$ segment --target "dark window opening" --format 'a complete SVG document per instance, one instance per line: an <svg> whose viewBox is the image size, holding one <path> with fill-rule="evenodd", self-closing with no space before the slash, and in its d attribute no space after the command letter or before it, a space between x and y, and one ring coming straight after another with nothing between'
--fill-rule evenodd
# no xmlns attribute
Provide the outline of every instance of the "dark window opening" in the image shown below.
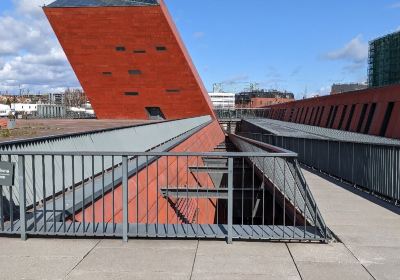
<svg viewBox="0 0 400 280"><path fill-rule="evenodd" d="M387 107L383 122L381 127L380 136L384 137L386 134L387 130L391 117L395 102L389 102Z"/></svg>
<svg viewBox="0 0 400 280"><path fill-rule="evenodd" d="M367 123L365 127L364 132L366 134L368 134L370 129L375 112L376 108L376 103L372 103L368 116Z"/></svg>
<svg viewBox="0 0 400 280"><path fill-rule="evenodd" d="M117 46L116 49L116 51L121 51L121 52L126 50L124 46Z"/></svg>
<svg viewBox="0 0 400 280"><path fill-rule="evenodd" d="M137 96L140 94L137 92L125 92L125 95L128 96Z"/></svg>
<svg viewBox="0 0 400 280"><path fill-rule="evenodd" d="M358 133L361 132L362 125L365 117L368 106L368 104L364 104L362 110L359 120L357 128L357 131Z"/></svg>
<svg viewBox="0 0 400 280"><path fill-rule="evenodd" d="M180 91L180 89L166 89L166 92L169 93L179 93Z"/></svg>
<svg viewBox="0 0 400 280"><path fill-rule="evenodd" d="M300 109L298 107L296 110L296 114L294 119L294 123L295 121L296 123L299 116Z"/></svg>
<svg viewBox="0 0 400 280"><path fill-rule="evenodd" d="M146 53L146 51L144 50L134 50L133 53L139 54Z"/></svg>
<svg viewBox="0 0 400 280"><path fill-rule="evenodd" d="M301 110L300 116L298 122L299 123L300 123L304 112L304 106Z"/></svg>
<svg viewBox="0 0 400 280"><path fill-rule="evenodd" d="M296 109L292 108L290 113L289 120L287 121L292 122L292 121L294 114L294 110Z"/></svg>
<svg viewBox="0 0 400 280"><path fill-rule="evenodd" d="M334 124L336 117L338 109L338 106L335 106L333 112L332 117L330 121L329 128L332 128Z"/></svg>
<svg viewBox="0 0 400 280"><path fill-rule="evenodd" d="M112 74L112 72L103 72L101 73L105 76L111 76Z"/></svg>
<svg viewBox="0 0 400 280"><path fill-rule="evenodd" d="M356 105L354 103L351 108L350 112L346 126L345 130L348 131L350 130L350 128L354 114Z"/></svg>
<svg viewBox="0 0 400 280"><path fill-rule="evenodd" d="M309 109L307 106L306 111L304 118L302 122L304 124L307 118Z"/></svg>
<svg viewBox="0 0 400 280"><path fill-rule="evenodd" d="M319 115L320 109L320 107L318 107L314 117L313 124L315 127L317 120L317 119Z"/></svg>
<svg viewBox="0 0 400 280"><path fill-rule="evenodd" d="M328 117L326 122L325 127L328 127L329 125L332 114L334 107L335 106L330 106L330 109Z"/></svg>
<svg viewBox="0 0 400 280"><path fill-rule="evenodd" d="M313 106L310 117L307 123L308 124L313 124L311 123L315 110L315 109Z"/></svg>
<svg viewBox="0 0 400 280"><path fill-rule="evenodd" d="M321 125L322 117L324 113L325 107L326 106L323 106L319 116L318 125L319 127Z"/></svg>
<svg viewBox="0 0 400 280"><path fill-rule="evenodd" d="M158 51L165 51L168 49L164 46L157 46L156 49Z"/></svg>
<svg viewBox="0 0 400 280"><path fill-rule="evenodd" d="M161 110L160 107L148 107L144 108L146 109L148 116L150 120L165 120L165 116Z"/></svg>
<svg viewBox="0 0 400 280"><path fill-rule="evenodd" d="M343 125L344 120L346 115L348 106L346 105L345 105L342 112L341 118L339 124L338 128L340 131Z"/></svg>
<svg viewBox="0 0 400 280"><path fill-rule="evenodd" d="M141 70L134 69L136 70L128 70L129 75L138 75L142 74Z"/></svg>

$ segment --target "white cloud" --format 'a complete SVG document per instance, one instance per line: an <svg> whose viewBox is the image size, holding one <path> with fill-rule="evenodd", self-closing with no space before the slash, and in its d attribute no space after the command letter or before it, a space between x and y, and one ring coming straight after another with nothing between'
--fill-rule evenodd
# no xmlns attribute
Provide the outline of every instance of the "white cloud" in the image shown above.
<svg viewBox="0 0 400 280"><path fill-rule="evenodd" d="M4 91L17 92L20 86L31 92L46 91L60 91L67 87L79 87L79 83L76 78L42 10L41 6L52 2L52 0L13 0L14 8L13 12L6 15L0 15L0 30L7 30L7 32L0 32L0 91Z"/></svg>
<svg viewBox="0 0 400 280"><path fill-rule="evenodd" d="M346 63L343 67L343 70L348 73L353 73L361 71L366 69L367 65L368 53L369 47L368 42L363 41L362 35L358 35L345 44L345 46L337 50L328 53L323 56L326 59L334 61L342 61Z"/></svg>
<svg viewBox="0 0 400 280"><path fill-rule="evenodd" d="M227 80L222 81L221 83L225 84L232 85L239 82L244 82L248 80L249 78L249 76L245 74L240 74L235 76L225 79Z"/></svg>
<svg viewBox="0 0 400 280"><path fill-rule="evenodd" d="M393 3L392 5L388 6L393 9L397 9L400 8L400 2L396 2L398 3Z"/></svg>
<svg viewBox="0 0 400 280"><path fill-rule="evenodd" d="M343 48L330 52L325 55L326 58L332 60L345 60L357 63L362 62L363 62L367 59L368 55L368 43L363 41L361 35L359 35L349 41Z"/></svg>
<svg viewBox="0 0 400 280"><path fill-rule="evenodd" d="M193 33L193 37L196 39L200 39L204 37L205 35L205 33L201 31Z"/></svg>

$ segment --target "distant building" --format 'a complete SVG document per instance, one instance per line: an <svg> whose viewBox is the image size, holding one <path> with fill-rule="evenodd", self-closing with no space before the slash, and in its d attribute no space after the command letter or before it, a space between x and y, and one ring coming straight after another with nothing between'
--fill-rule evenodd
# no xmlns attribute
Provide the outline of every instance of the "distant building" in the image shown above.
<svg viewBox="0 0 400 280"><path fill-rule="evenodd" d="M5 117L9 115L11 111L11 109L9 105L0 104L0 117Z"/></svg>
<svg viewBox="0 0 400 280"><path fill-rule="evenodd" d="M368 87L366 84L358 83L348 83L346 84L333 84L331 89L331 93L329 94L336 94L354 91L366 89Z"/></svg>
<svg viewBox="0 0 400 280"><path fill-rule="evenodd" d="M11 111L15 113L22 114L31 115L36 113L37 111L37 104L16 103L12 103L11 106Z"/></svg>
<svg viewBox="0 0 400 280"><path fill-rule="evenodd" d="M370 42L369 53L369 67L368 71L369 77L369 87L379 87L388 85L399 84L400 82L400 31L382 37Z"/></svg>
<svg viewBox="0 0 400 280"><path fill-rule="evenodd" d="M218 93L212 92L214 93L209 93L214 109L220 109L222 108L227 109L231 109L235 108L235 94L233 93Z"/></svg>
<svg viewBox="0 0 400 280"><path fill-rule="evenodd" d="M49 93L49 103L51 104L60 105L64 105L64 95L65 97L64 93Z"/></svg>
<svg viewBox="0 0 400 280"><path fill-rule="evenodd" d="M235 104L236 108L259 108L267 106L289 102L294 100L294 94L289 92L285 92L274 90L255 90L248 92L242 92L236 95Z"/></svg>

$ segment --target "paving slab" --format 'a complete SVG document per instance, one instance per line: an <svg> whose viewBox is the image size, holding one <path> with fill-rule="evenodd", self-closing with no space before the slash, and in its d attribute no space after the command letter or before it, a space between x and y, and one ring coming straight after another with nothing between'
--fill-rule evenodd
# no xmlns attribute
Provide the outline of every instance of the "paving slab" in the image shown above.
<svg viewBox="0 0 400 280"><path fill-rule="evenodd" d="M93 277L100 273L106 275L118 275L122 273L120 277L124 277L125 274L130 274L132 279L143 277L150 277L147 279L157 278L159 275L171 273L179 276L179 278L186 278L190 277L197 246L197 241L185 241L165 240L161 241L149 240L131 240L127 243L124 243L119 240L104 240L96 247L90 253L74 270L70 277L84 274Z"/></svg>
<svg viewBox="0 0 400 280"><path fill-rule="evenodd" d="M0 256L0 279L5 280L17 279L46 280L53 280L64 279L69 272L82 260L78 257L59 257L52 255L54 256L12 256L8 257L4 256Z"/></svg>
<svg viewBox="0 0 400 280"><path fill-rule="evenodd" d="M400 264L400 208L397 208L392 205L373 196L357 190L325 176L307 169L303 169L304 174L320 210L328 226L340 239L348 250L354 255L358 262L364 266L363 268L376 279L400 279L398 268ZM308 262L296 262L301 273L312 279L319 279L311 277L317 277L318 271L316 263ZM336 279L358 279L353 277L351 273L356 273L356 268L343 266L333 263L339 270L343 272L343 276ZM333 270L333 267L326 267L326 273ZM360 275L365 275L365 273L360 272ZM316 274L311 274L313 270Z"/></svg>
<svg viewBox="0 0 400 280"><path fill-rule="evenodd" d="M339 263L350 264L358 264L359 262L351 253L342 243L318 244L304 244L298 243L296 244L288 244L288 246L295 262L321 262L334 263L341 264Z"/></svg>
<svg viewBox="0 0 400 280"><path fill-rule="evenodd" d="M200 241L193 270L193 279L300 279L294 263L285 244L281 243L240 242L234 242L233 245L228 245L224 242L214 242Z"/></svg>
<svg viewBox="0 0 400 280"><path fill-rule="evenodd" d="M368 280L373 278L361 265L357 264L340 263L324 262L296 262L297 266L299 270L303 280L322 280L320 279L329 280Z"/></svg>

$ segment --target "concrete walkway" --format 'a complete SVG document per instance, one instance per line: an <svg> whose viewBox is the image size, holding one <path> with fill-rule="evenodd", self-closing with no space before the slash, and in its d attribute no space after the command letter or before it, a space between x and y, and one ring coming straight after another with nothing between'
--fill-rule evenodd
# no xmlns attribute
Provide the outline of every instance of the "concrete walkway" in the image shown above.
<svg viewBox="0 0 400 280"><path fill-rule="evenodd" d="M400 255L400 217L398 209L394 209L378 200L368 201L363 193L354 193L353 189L348 190L336 182L332 182L308 171L304 172L327 223L344 243L318 244L239 242L229 245L222 241L130 240L127 244L119 240L28 239L25 243L16 238L0 238L0 279L156 279L320 279L399 279Z"/></svg>

